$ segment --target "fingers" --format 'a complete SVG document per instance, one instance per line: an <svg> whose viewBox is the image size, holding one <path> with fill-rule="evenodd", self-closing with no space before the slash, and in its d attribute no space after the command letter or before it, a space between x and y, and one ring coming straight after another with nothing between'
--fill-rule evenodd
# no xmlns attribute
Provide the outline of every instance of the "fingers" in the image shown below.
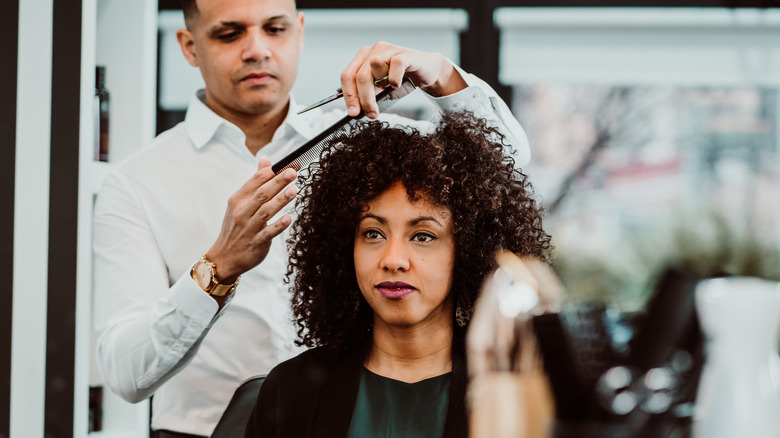
<svg viewBox="0 0 780 438"><path fill-rule="evenodd" d="M291 217L286 214L279 219L273 223L265 226L258 234L258 238L262 241L269 241L281 234L291 223Z"/></svg>
<svg viewBox="0 0 780 438"><path fill-rule="evenodd" d="M389 85L396 88L401 84L404 75L409 65L409 57L405 55L409 49L378 41L374 46L362 48L342 73L341 78L341 85L349 116L357 116L362 109L369 118L377 118L379 110L376 101L376 93L381 90L374 85L374 80L387 76Z"/></svg>
<svg viewBox="0 0 780 438"><path fill-rule="evenodd" d="M289 168L277 175L272 177L256 189L247 203L243 213L249 217L248 226L252 229L256 229L263 232L270 227L265 224L289 203L298 194L295 186L288 186L297 176L296 169ZM258 173L261 179L269 172L273 175L270 161L266 156L258 159ZM284 217L276 221L270 230L269 239L279 234L291 222L286 214L287 220L285 225Z"/></svg>
<svg viewBox="0 0 780 438"><path fill-rule="evenodd" d="M406 53L400 53L393 57L390 61L387 74L389 84L395 88L397 88L401 85L404 76L412 65L411 61Z"/></svg>
<svg viewBox="0 0 780 438"><path fill-rule="evenodd" d="M294 186L287 186L296 178L296 171L290 168L275 176L270 166L270 161L266 158L260 158L258 165L258 170L229 200L219 236L208 252L212 259L220 268L220 274L226 278L232 278L240 275L263 261L268 253L273 238L278 235L291 223L289 215L284 215L270 226L267 222L284 208L296 195L297 191Z"/></svg>
<svg viewBox="0 0 780 438"><path fill-rule="evenodd" d="M356 80L357 73L365 61L372 48L370 47L363 47L358 52L351 62L346 67L341 74L341 86L344 99L347 109L349 115L354 117L358 115L361 109Z"/></svg>
<svg viewBox="0 0 780 438"><path fill-rule="evenodd" d="M269 158L264 156L261 156L258 160L258 170L261 170L268 167L271 167L272 164Z"/></svg>
<svg viewBox="0 0 780 438"><path fill-rule="evenodd" d="M356 78L359 103L368 118L375 119L378 115L378 108L375 95L376 93L374 83L375 79L372 70L371 61L362 66L358 73ZM382 75L378 77L384 77Z"/></svg>
<svg viewBox="0 0 780 438"><path fill-rule="evenodd" d="M274 176L255 189L255 190L248 198L241 213L247 216L254 216L259 210L263 208L275 197L290 183L295 179L297 174L295 170L291 169L287 169L278 175ZM262 173L269 172L274 175L269 166L261 170L257 173ZM264 175L258 176L258 180L262 180ZM290 199L294 198L294 193L293 195ZM289 198L285 203L289 202Z"/></svg>
<svg viewBox="0 0 780 438"><path fill-rule="evenodd" d="M289 186L270 200L259 207L249 219L249 227L252 229L257 229L261 230L268 227L267 222L283 209L288 203L294 199L297 193L297 189L293 186ZM277 225L281 219L275 222Z"/></svg>
<svg viewBox="0 0 780 438"><path fill-rule="evenodd" d="M266 157L260 157L258 164L258 169L247 182L245 182L233 196L235 199L245 199L251 196L264 184L273 178L274 178L274 174L271 168L270 160Z"/></svg>

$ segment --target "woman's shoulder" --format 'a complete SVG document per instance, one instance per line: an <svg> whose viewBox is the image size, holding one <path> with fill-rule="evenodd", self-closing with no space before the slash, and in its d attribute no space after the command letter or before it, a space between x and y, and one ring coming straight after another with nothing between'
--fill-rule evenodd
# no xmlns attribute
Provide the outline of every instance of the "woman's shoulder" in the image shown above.
<svg viewBox="0 0 780 438"><path fill-rule="evenodd" d="M349 371L347 377L343 376L344 370L350 370L363 363L360 352L341 352L322 347L318 347L306 351L293 358L281 363L272 369L260 389L256 407L247 430L247 437L272 437L309 436L317 414L323 407L322 402L331 403L333 394L337 399L342 393L343 384L351 382L356 373ZM329 395L323 399L323 394Z"/></svg>
<svg viewBox="0 0 780 438"><path fill-rule="evenodd" d="M307 368L321 366L326 366L336 359L337 355L325 347L316 347L305 351L292 358L280 363L271 370L269 377L275 373L285 373L298 371L302 368Z"/></svg>
<svg viewBox="0 0 780 438"><path fill-rule="evenodd" d="M309 387L312 385L318 386L324 382L330 370L344 360L344 356L332 350L325 347L316 347L305 351L298 355L279 364L271 370L266 379L266 383L274 384L281 383L287 386L292 385L296 386L301 385Z"/></svg>

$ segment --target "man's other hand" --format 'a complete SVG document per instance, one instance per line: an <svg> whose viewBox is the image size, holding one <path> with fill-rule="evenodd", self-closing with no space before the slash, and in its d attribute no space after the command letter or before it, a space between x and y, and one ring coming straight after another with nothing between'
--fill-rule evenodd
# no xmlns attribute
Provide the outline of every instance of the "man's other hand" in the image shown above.
<svg viewBox="0 0 780 438"><path fill-rule="evenodd" d="M452 94L468 86L449 60L441 53L424 52L394 45L384 42L379 42L371 46L362 48L341 74L341 86L349 115L357 116L362 108L366 115L373 119L379 115L375 96L379 89L374 86L375 79L387 76L389 85L396 88L401 84L404 76L408 77L419 87L433 96L444 96Z"/></svg>
<svg viewBox="0 0 780 438"><path fill-rule="evenodd" d="M251 269L263 261L269 252L273 238L279 235L291 222L290 216L285 214L272 224L267 222L296 196L296 187L288 186L296 177L296 171L290 168L275 176L272 170L270 161L264 157L259 160L258 171L235 193L230 197L220 233L216 241L206 253L207 258L216 264L216 276L220 283L227 284L234 282L238 276Z"/></svg>

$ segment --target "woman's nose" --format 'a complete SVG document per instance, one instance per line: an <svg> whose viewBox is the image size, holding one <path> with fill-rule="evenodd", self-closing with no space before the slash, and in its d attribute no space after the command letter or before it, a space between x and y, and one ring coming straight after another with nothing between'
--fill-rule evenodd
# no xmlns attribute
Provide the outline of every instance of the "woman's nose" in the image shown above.
<svg viewBox="0 0 780 438"><path fill-rule="evenodd" d="M406 246L403 242L397 241L401 239L390 239L387 244L381 262L381 267L386 271L394 272L399 271L408 271L410 264Z"/></svg>

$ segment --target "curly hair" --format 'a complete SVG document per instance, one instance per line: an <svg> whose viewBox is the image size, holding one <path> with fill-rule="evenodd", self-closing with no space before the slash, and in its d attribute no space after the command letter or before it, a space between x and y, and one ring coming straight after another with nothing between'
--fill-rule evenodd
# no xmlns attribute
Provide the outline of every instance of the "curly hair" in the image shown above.
<svg viewBox="0 0 780 438"><path fill-rule="evenodd" d="M354 267L353 248L358 221L368 204L398 181L402 182L412 202L423 198L451 209L456 250L451 294L460 314L470 318L475 300L484 279L495 267L494 254L499 248L549 261L550 236L543 231L541 209L532 194L532 187L525 174L515 169L514 160L506 154L502 135L494 128L469 113L446 113L431 133L424 133L412 128L391 127L385 122L372 121L354 126L332 141L321 154L320 161L299 177L302 187L296 206L299 216L294 222L288 244L291 253L286 279L292 282L292 305L299 338L298 344L312 347L324 345L339 350L354 348L370 340L374 314L359 290Z"/></svg>

